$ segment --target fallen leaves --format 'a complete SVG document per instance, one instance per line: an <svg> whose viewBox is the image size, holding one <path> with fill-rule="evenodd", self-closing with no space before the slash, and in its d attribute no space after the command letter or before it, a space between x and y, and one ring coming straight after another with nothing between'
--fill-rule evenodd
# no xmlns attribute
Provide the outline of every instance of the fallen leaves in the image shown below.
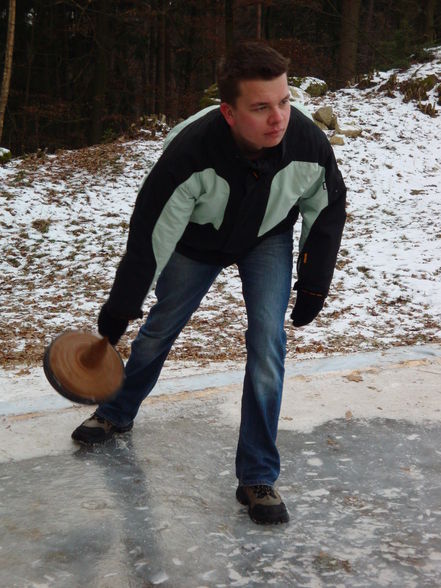
<svg viewBox="0 0 441 588"><path fill-rule="evenodd" d="M337 111L352 110L360 125L373 127L354 151L350 145L337 148L340 167L350 190L347 221L330 294L318 319L303 329L293 329L287 312L287 359L327 356L441 341L439 306L434 305L441 270L439 254L439 199L433 198L437 188L439 143L431 122L417 121L419 142L414 143L415 131L407 114L410 106L381 96L382 105L375 92L360 103L358 95L336 93L327 97ZM95 331L98 311L111 286L116 266L125 246L129 219L140 181L156 160L161 150L161 141L148 141L139 138L131 141L121 139L112 143L74 151L60 151L54 157L43 153L12 161L0 169L2 208L0 214L2 233L2 254L0 261L3 282L0 296L1 366L18 367L40 364L45 346L67 327ZM169 360L207 361L246 360L245 335L247 322L237 270L233 266L223 272L173 347ZM140 325L137 320L117 347L124 358L128 357L131 342ZM344 376L350 382L363 382L363 376L356 371ZM146 312L153 298L145 303Z"/></svg>
<svg viewBox="0 0 441 588"><path fill-rule="evenodd" d="M344 376L347 380L354 382L359 382L363 381L363 377L362 376L358 371L354 371L354 372Z"/></svg>

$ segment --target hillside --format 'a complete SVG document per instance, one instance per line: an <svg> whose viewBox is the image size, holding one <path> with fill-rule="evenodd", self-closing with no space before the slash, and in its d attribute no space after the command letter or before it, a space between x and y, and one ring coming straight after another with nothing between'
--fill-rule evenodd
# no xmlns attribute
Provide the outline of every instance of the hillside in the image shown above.
<svg viewBox="0 0 441 588"><path fill-rule="evenodd" d="M287 321L289 357L341 353L410 344L441 341L441 227L441 118L433 109L440 110L441 52L438 48L430 62L415 64L409 70L377 73L361 85L312 99L306 105L312 112L321 105L331 105L342 123L350 123L362 128L362 135L334 148L348 188L348 218L332 290L321 316L311 325L295 331ZM113 279L114 272L125 245L129 219L140 181L161 153L162 137L143 131L135 139L121 139L111 144L51 155L41 154L13 160L0 168L1 225L1 335L0 366L17 367L38 363L49 340L67 328L95 329L97 314ZM244 359L244 333L246 321L236 267L225 270L176 344L170 359L202 362ZM129 344L140 323L135 322L118 347L127 356ZM433 75L433 86L424 97L414 80L424 80ZM151 293L145 304L146 310L154 297Z"/></svg>

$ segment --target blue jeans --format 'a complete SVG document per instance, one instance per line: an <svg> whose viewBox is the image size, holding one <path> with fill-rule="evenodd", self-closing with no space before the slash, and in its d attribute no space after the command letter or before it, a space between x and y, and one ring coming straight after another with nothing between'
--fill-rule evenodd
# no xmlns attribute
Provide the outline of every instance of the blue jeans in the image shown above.
<svg viewBox="0 0 441 588"><path fill-rule="evenodd" d="M273 484L278 477L280 470L280 460L276 441L282 393L286 347L286 335L284 329L284 322L291 290L292 262L292 231L266 238L237 263L247 312L248 326L246 334L247 361L243 388L240 431L236 457L236 475L241 485ZM147 319L133 342L130 356L125 369L126 378L122 388L114 400L99 406L97 414L117 426L125 426L133 421L141 404L156 384L163 365L174 342L222 269L221 266L196 261L175 252L161 274L156 287L157 302L151 309Z"/></svg>

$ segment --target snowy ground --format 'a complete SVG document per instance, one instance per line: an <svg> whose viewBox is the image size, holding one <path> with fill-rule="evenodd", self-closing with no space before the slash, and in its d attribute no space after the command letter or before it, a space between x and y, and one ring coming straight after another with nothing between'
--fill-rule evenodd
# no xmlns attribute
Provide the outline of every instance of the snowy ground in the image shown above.
<svg viewBox="0 0 441 588"><path fill-rule="evenodd" d="M332 105L341 123L354 123L363 129L362 135L334 149L348 187L348 218L331 294L319 319L305 329L295 330L288 324L289 356L314 356L441 341L441 299L439 286L441 271L441 233L439 222L441 211L441 147L440 118L422 113L415 101L405 102L401 91L383 85L397 72L396 86L400 81L435 75L441 80L441 48L430 63L413 65L408 71L378 73L372 80L375 85L365 90L351 88L311 100L307 107L312 111L323 105ZM95 329L97 313L111 284L116 266L124 248L130 216L140 182L161 153L162 141L145 135L139 138L81 150L17 159L0 168L1 273L0 304L2 308L0 366L20 368L39 363L46 343L67 328ZM230 267L220 277L176 345L170 359L201 363L243 359L246 322L236 268ZM124 356L139 323L134 323L118 347ZM436 104L435 89L422 104ZM145 309L154 298L150 294Z"/></svg>

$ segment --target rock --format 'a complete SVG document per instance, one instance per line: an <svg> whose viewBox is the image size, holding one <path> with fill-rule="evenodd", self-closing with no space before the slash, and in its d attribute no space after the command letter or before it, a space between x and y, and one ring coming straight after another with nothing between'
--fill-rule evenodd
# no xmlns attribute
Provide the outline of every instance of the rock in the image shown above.
<svg viewBox="0 0 441 588"><path fill-rule="evenodd" d="M292 76L288 77L288 86L293 86L307 92L309 96L316 97L322 96L327 92L328 88L327 84L322 80L317 78L306 76L308 77L297 77Z"/></svg>
<svg viewBox="0 0 441 588"><path fill-rule="evenodd" d="M321 130L326 131L328 130L328 127L323 123L317 120L314 120L315 123Z"/></svg>
<svg viewBox="0 0 441 588"><path fill-rule="evenodd" d="M304 104L310 101L310 95L300 88L293 86L289 86L289 90L293 101L298 102Z"/></svg>
<svg viewBox="0 0 441 588"><path fill-rule="evenodd" d="M345 124L341 125L337 124L336 128L336 132L341 135L343 135L350 138L355 138L361 135L363 130L359 128L354 125L349 124L345 125Z"/></svg>
<svg viewBox="0 0 441 588"><path fill-rule="evenodd" d="M336 115L334 114L329 125L329 129L334 130L336 130L338 126L338 120Z"/></svg>
<svg viewBox="0 0 441 588"><path fill-rule="evenodd" d="M220 101L218 92L218 88L217 84L212 84L210 87L204 90L204 93L200 101L200 108L202 109L213 105L220 104Z"/></svg>
<svg viewBox="0 0 441 588"><path fill-rule="evenodd" d="M345 376L344 377L350 381L356 382L360 382L363 381L363 377L362 376L358 371L355 371Z"/></svg>
<svg viewBox="0 0 441 588"><path fill-rule="evenodd" d="M325 82L319 81L315 81L313 82L312 82L307 86L306 91L310 96L314 97L318 97L322 96L327 93L328 88L327 84Z"/></svg>
<svg viewBox="0 0 441 588"><path fill-rule="evenodd" d="M288 84L291 88L291 86L299 88L302 86L302 82L303 83L305 78L301 77L292 76L288 76Z"/></svg>
<svg viewBox="0 0 441 588"><path fill-rule="evenodd" d="M11 160L12 154L11 156L11 152L8 149L0 147L0 162L1 164L6 163Z"/></svg>
<svg viewBox="0 0 441 588"><path fill-rule="evenodd" d="M329 138L331 145L344 145L345 143L344 138L342 135L336 134L334 134Z"/></svg>
<svg viewBox="0 0 441 588"><path fill-rule="evenodd" d="M320 108L313 114L314 119L326 125L327 128L333 129L337 126L337 118L331 106L325 106Z"/></svg>

